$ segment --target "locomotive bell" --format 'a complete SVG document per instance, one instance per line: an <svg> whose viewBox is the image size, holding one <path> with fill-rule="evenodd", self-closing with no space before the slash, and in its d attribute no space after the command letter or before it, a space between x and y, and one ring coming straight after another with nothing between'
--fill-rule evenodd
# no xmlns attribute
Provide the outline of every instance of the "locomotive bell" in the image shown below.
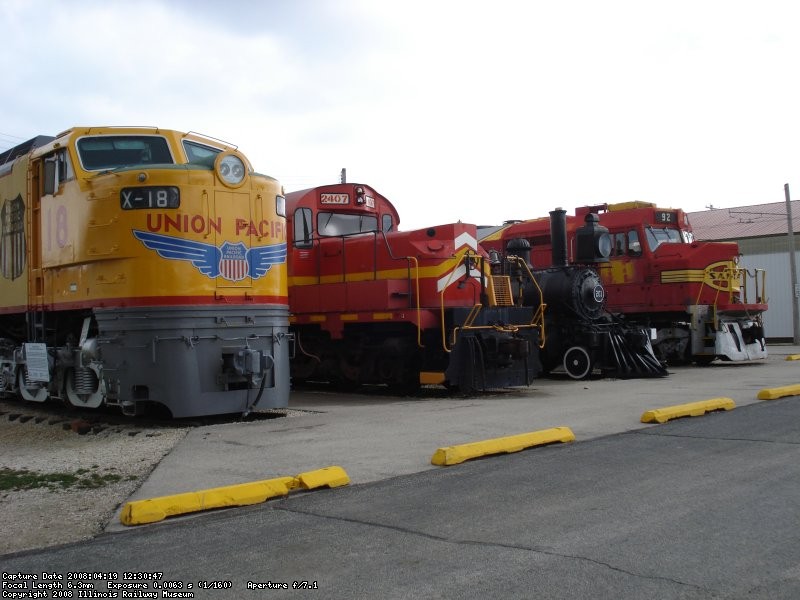
<svg viewBox="0 0 800 600"><path fill-rule="evenodd" d="M585 218L585 224L576 231L576 262L581 263L595 263L608 262L611 250L611 239L607 228L599 225L599 216L594 213L588 213Z"/></svg>

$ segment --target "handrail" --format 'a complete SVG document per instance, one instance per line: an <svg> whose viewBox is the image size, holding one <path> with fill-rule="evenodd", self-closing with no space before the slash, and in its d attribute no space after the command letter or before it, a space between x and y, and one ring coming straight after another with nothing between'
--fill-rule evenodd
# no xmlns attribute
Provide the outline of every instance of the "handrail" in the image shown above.
<svg viewBox="0 0 800 600"><path fill-rule="evenodd" d="M721 292L728 293L728 304L734 304L735 294L738 294L738 299L741 304L750 304L748 286L749 278L753 279L755 287L755 299L757 304L766 303L766 298L760 297L760 293L766 293L766 270L755 268L752 272L737 265L733 267L726 267L719 272L721 276L717 283L721 282L727 284L718 286L711 306L713 313L712 321L715 331L719 329L718 301ZM704 288L707 284L705 276L700 285L694 306L699 306ZM696 325L693 321L692 326L696 330ZM734 284L738 282L738 286Z"/></svg>
<svg viewBox="0 0 800 600"><path fill-rule="evenodd" d="M443 349L449 353L455 344L460 331L485 330L491 329L504 332L516 332L522 329L537 327L540 331L539 347L544 348L546 337L544 314L547 305L544 301L543 292L535 277L526 263L520 258L512 255L507 258L524 266L531 280L537 288L540 298L539 306L528 325L473 325L483 305L479 303L474 305L467 317L463 325L454 327L451 333L451 344L448 348L444 323L444 292L448 287L444 286L441 293L442 327L442 335ZM462 256L468 254L470 250L466 250ZM448 280L447 285L452 282Z"/></svg>
<svg viewBox="0 0 800 600"><path fill-rule="evenodd" d="M415 257L411 256L399 257L394 256L385 231L380 231L384 241L389 257L393 260L405 260L409 263L413 263L414 269L415 296L417 317L416 321L417 333L417 344L419 348L424 348L421 339L421 316L420 289L419 260ZM377 281L377 250L376 248L375 265L375 278ZM409 286L412 284L409 280ZM377 249L377 244L374 245Z"/></svg>
<svg viewBox="0 0 800 600"><path fill-rule="evenodd" d="M741 269L741 273L744 291L744 297L745 301L749 301L749 296L747 292L747 281L752 278L755 288L755 299L757 304L768 303L768 299L762 295L766 293L766 270L764 269L756 268L751 271L746 269ZM759 286L759 275L761 280Z"/></svg>
<svg viewBox="0 0 800 600"><path fill-rule="evenodd" d="M510 255L505 258L510 261L523 266L530 279L534 284L539 294L539 307L537 311L534 315L530 324L532 326L539 326L541 331L539 347L544 348L546 340L546 332L544 315L547 305L544 301L543 292L531 270L527 263L522 259L514 255ZM519 293L522 294L522 288ZM520 304L522 299L520 298Z"/></svg>
<svg viewBox="0 0 800 600"><path fill-rule="evenodd" d="M342 275L342 282L346 282L346 238L352 237L356 235L372 234L376 239L379 233L383 239L389 257L393 260L405 260L410 270L413 263L413 281L415 289L415 305L410 308L415 308L417 315L416 323L417 333L417 344L420 349L425 347L422 341L420 291L420 285L419 260L412 256L405 256L399 257L394 255L385 231L367 231L333 236L312 236L310 240L312 249L316 244L317 250L316 254L317 260L316 271L318 285L322 283L321 263L322 259L322 240L338 238L341 243L342 266L340 270ZM372 245L375 249L373 257L373 280L378 281L377 243ZM409 273L409 288L411 285L412 275Z"/></svg>
<svg viewBox="0 0 800 600"><path fill-rule="evenodd" d="M415 291L417 320L417 344L419 348L424 348L421 339L421 315L420 292L419 287L420 283L419 270L419 260L415 257L407 256L405 259L414 263L415 275L414 279L416 288Z"/></svg>
<svg viewBox="0 0 800 600"><path fill-rule="evenodd" d="M444 351L449 354L452 350L452 345L448 347L447 341L444 297L445 293L451 284L454 283L453 277L457 269L453 269L449 274L447 279L442 286L440 293L440 306L441 328L442 346ZM468 257L471 249L467 248L453 255L456 265ZM472 316L473 322L482 307L480 303L474 305L468 317ZM467 270L466 277L470 276L470 267L468 263L465 267ZM460 328L456 327L453 334Z"/></svg>

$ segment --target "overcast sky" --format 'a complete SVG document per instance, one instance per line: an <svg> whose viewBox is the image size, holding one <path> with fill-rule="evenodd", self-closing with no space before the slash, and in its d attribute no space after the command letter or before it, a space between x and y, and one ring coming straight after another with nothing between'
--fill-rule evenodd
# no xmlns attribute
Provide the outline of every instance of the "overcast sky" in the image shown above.
<svg viewBox="0 0 800 600"><path fill-rule="evenodd" d="M38 134L55 134L74 125L149 125L207 134L237 144L259 171L280 178L287 191L338 181L340 169L346 166L348 180L369 184L395 202L404 230L455 221L496 224L506 219L542 216L554 208L639 199L690 210L783 201L783 183L793 185L793 198L800 198L800 1L566 0L159 0L0 0L0 39L3 47L0 98L0 150Z"/></svg>

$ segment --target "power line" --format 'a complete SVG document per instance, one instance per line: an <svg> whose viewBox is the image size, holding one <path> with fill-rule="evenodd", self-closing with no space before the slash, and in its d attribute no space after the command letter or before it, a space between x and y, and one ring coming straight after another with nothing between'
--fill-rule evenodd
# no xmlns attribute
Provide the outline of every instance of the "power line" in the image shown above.
<svg viewBox="0 0 800 600"><path fill-rule="evenodd" d="M2 132L0 132L0 151L4 151L18 145L24 141L24 138L23 138Z"/></svg>
<svg viewBox="0 0 800 600"><path fill-rule="evenodd" d="M24 138L1 132L0 133L0 137L3 137L10 138L13 140L23 141L25 139Z"/></svg>

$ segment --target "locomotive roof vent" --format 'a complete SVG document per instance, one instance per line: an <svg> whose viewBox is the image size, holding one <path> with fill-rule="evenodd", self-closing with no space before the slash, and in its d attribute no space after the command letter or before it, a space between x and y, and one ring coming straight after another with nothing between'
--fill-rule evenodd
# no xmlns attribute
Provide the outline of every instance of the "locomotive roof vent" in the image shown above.
<svg viewBox="0 0 800 600"><path fill-rule="evenodd" d="M576 262L581 263L599 263L608 262L611 250L611 239L607 228L599 225L599 216L595 213L588 213L585 218L585 224L576 231Z"/></svg>

